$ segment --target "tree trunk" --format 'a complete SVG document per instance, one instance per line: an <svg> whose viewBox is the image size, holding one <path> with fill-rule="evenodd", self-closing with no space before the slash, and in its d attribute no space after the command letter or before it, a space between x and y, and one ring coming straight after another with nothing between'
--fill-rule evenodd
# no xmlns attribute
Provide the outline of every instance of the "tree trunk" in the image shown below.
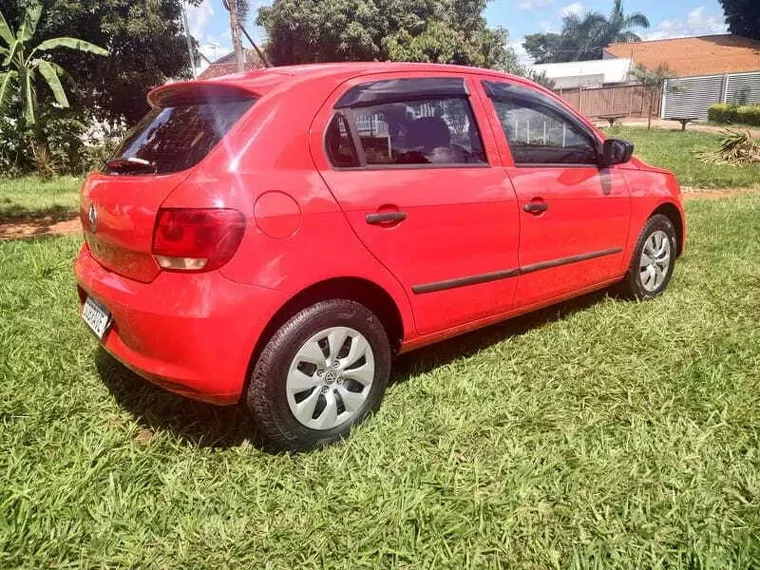
<svg viewBox="0 0 760 570"><path fill-rule="evenodd" d="M238 72L241 72L245 71L245 56L242 45L240 34L240 28L238 18L238 11L237 0L228 0L230 16L230 22L232 41Z"/></svg>

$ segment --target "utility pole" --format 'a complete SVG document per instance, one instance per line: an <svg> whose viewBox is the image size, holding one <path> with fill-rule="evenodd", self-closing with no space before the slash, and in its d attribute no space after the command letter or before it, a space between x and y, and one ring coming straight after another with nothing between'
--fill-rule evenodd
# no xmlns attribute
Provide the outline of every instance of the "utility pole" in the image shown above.
<svg viewBox="0 0 760 570"><path fill-rule="evenodd" d="M195 64L195 60L193 52L192 41L189 26L187 14L184 3L184 1L180 2L181 9L184 29L186 38L188 54L189 58L192 75L193 79L197 79L197 72Z"/></svg>

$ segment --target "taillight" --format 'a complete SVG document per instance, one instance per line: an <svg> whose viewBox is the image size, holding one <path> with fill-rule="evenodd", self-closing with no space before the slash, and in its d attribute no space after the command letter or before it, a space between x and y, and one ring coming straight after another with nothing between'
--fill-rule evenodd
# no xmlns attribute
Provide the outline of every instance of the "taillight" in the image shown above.
<svg viewBox="0 0 760 570"><path fill-rule="evenodd" d="M219 268L228 262L237 250L245 231L245 218L241 212L231 209L185 209L161 208L158 213L153 239L152 253L157 262L163 269L183 271L209 271Z"/></svg>

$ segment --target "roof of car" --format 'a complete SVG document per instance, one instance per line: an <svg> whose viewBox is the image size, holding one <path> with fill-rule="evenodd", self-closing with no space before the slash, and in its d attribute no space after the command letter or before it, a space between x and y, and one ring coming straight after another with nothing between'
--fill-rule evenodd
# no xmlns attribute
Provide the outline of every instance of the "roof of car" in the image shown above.
<svg viewBox="0 0 760 570"><path fill-rule="evenodd" d="M456 65L421 63L395 62L343 62L341 63L326 63L273 67L240 73L217 78L213 81L233 83L253 89L266 88L268 84L282 82L284 76L288 76L294 79L301 80L336 77L357 76L367 74L401 72L460 73L480 73L503 76L505 74L492 70Z"/></svg>
<svg viewBox="0 0 760 570"><path fill-rule="evenodd" d="M199 80L163 86L156 89L148 95L152 104L158 104L162 99L179 90L190 88L223 88L246 91L262 95L285 82L299 82L317 79L346 79L367 74L403 72L454 73L476 73L504 77L510 75L493 70L456 65L424 63L392 62L341 62L271 67L222 76L207 80Z"/></svg>

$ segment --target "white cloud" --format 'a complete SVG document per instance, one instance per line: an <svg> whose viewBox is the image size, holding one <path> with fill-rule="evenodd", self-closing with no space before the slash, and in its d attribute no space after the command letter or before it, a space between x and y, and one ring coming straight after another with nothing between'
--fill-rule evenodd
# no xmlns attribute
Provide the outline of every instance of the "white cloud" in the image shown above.
<svg viewBox="0 0 760 570"><path fill-rule="evenodd" d="M210 0L204 0L199 6L187 5L186 7L187 17L191 35L200 42L204 40L210 24L214 17L215 11L211 4Z"/></svg>
<svg viewBox="0 0 760 570"><path fill-rule="evenodd" d="M542 20L540 23L540 28L542 33L559 33L555 26L553 22L546 20Z"/></svg>
<svg viewBox="0 0 760 570"><path fill-rule="evenodd" d="M521 10L531 10L549 7L554 4L554 0L521 0L516 6Z"/></svg>
<svg viewBox="0 0 760 570"><path fill-rule="evenodd" d="M727 26L724 21L722 16L705 14L705 7L698 7L690 12L683 18L662 21L655 30L643 37L647 40L717 34L722 34L727 33Z"/></svg>
<svg viewBox="0 0 760 570"><path fill-rule="evenodd" d="M518 64L525 66L530 65L534 62L532 58L525 49L522 44L524 40L524 37L517 40L509 42L509 46L515 53L517 60Z"/></svg>
<svg viewBox="0 0 760 570"><path fill-rule="evenodd" d="M573 14L579 16L583 15L585 8L581 2L577 1L563 7L560 11L560 16L563 17Z"/></svg>

